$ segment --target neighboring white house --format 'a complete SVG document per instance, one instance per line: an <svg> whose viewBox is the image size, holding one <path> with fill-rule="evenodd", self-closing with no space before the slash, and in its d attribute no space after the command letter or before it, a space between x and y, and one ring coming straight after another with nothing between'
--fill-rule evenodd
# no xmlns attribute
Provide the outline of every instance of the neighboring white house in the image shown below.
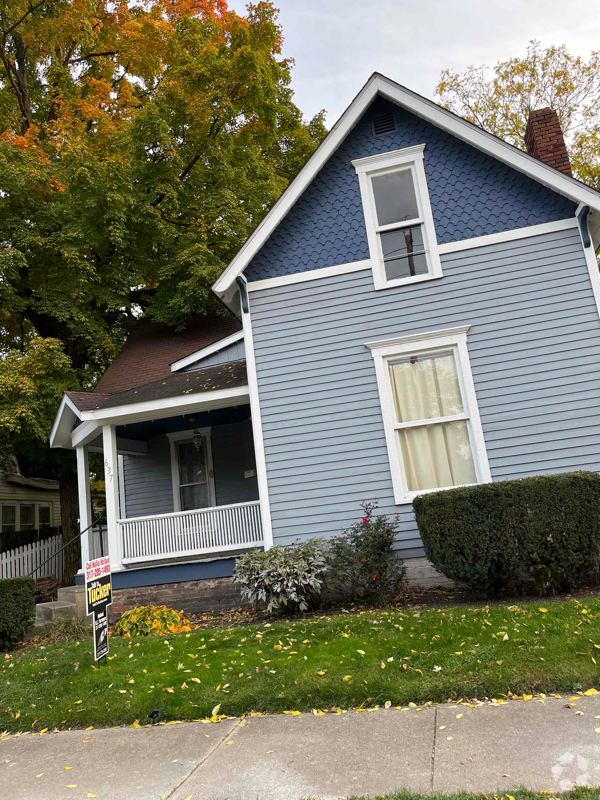
<svg viewBox="0 0 600 800"><path fill-rule="evenodd" d="M8 471L0 471L0 533L11 533L17 531L27 531L60 526L60 518L59 483L55 480L36 478L27 478L21 474L16 459L13 459L13 463Z"/></svg>

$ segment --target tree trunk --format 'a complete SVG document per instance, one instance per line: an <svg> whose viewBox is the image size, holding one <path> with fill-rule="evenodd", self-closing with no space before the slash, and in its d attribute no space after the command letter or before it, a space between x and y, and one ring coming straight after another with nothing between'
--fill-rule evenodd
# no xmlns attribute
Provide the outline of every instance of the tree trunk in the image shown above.
<svg viewBox="0 0 600 800"><path fill-rule="evenodd" d="M77 472L74 457L64 467L61 471L59 479L59 489L61 509L62 535L63 545L75 538L79 532L78 518L79 514ZM78 537L63 551L64 561L64 576L63 581L66 586L75 585L75 576L81 566L81 541Z"/></svg>

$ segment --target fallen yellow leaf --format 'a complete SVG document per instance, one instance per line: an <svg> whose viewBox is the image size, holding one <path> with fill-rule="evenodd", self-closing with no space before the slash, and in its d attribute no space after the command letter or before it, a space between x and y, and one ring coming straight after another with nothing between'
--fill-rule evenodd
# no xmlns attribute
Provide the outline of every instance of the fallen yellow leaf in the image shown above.
<svg viewBox="0 0 600 800"><path fill-rule="evenodd" d="M352 676L351 675L347 675L343 677L343 681L346 682L350 681Z"/></svg>

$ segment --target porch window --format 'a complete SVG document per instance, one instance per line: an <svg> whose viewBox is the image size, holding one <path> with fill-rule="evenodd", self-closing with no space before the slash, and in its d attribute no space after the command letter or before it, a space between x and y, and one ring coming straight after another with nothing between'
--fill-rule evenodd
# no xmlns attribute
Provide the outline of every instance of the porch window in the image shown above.
<svg viewBox="0 0 600 800"><path fill-rule="evenodd" d="M466 339L468 326L433 333L411 336L367 344L374 358L396 503L410 502L416 495L429 491L491 481L473 381L470 369Z"/></svg>
<svg viewBox="0 0 600 800"><path fill-rule="evenodd" d="M198 442L198 446L192 442L183 442L177 443L179 483L180 511L209 507L209 477L205 441L203 436Z"/></svg>
<svg viewBox="0 0 600 800"><path fill-rule="evenodd" d="M380 289L442 276L423 163L424 145L404 149L361 159L353 162L359 177L370 253L374 276L375 289Z"/></svg>

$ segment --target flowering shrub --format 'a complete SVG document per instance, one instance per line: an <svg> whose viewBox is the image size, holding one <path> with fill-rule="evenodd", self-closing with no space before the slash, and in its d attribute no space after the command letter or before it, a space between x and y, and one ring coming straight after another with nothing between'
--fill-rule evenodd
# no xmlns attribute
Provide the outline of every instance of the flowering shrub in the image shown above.
<svg viewBox="0 0 600 800"><path fill-rule="evenodd" d="M318 538L288 546L276 546L266 551L252 550L237 559L234 575L234 582L240 586L243 597L253 606L265 603L268 612L287 610L292 611L305 611L316 600L321 590L323 576L327 570L327 547L323 540Z"/></svg>
<svg viewBox="0 0 600 800"><path fill-rule="evenodd" d="M339 535L330 540L330 559L332 574L332 583L346 594L371 597L383 602L391 600L402 593L405 570L403 563L395 554L392 548L398 532L398 515L391 521L384 515L375 515L377 502L365 503L361 505L364 515L361 520Z"/></svg>
<svg viewBox="0 0 600 800"><path fill-rule="evenodd" d="M161 635L192 631L191 621L180 612L163 606L148 605L135 607L125 612L118 622L113 625L111 630L112 634L127 638L136 636L155 635Z"/></svg>

